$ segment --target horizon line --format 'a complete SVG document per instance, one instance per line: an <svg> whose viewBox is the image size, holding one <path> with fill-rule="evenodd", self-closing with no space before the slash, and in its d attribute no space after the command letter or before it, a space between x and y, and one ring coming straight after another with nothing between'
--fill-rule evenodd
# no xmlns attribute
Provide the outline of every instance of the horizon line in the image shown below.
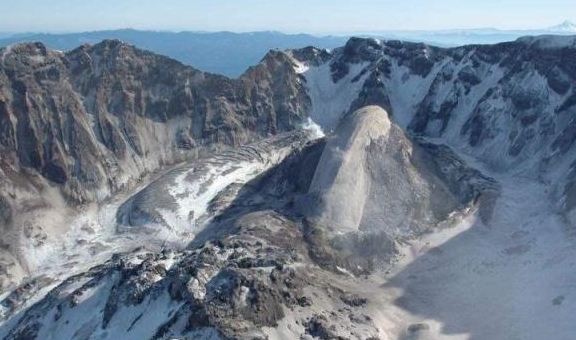
<svg viewBox="0 0 576 340"><path fill-rule="evenodd" d="M51 34L55 35L66 34L91 33L110 31L120 31L124 30L165 33L192 33L203 34L226 33L239 34L262 33L277 33L287 35L307 35L324 37L329 36L343 36L356 34L391 33L445 33L467 31L480 31L484 30L504 33L511 32L520 32L543 31L554 29L564 25L571 24L576 26L576 24L570 20L564 20L558 24L546 27L536 28L512 28L512 29L492 27L454 28L432 29L386 29L338 31L312 32L272 29L240 30L231 30L227 29L217 30L167 28L123 27L94 29L60 30L25 31L7 30L0 29L0 33L17 35L24 34L28 35L37 34ZM559 33L565 31L555 31Z"/></svg>

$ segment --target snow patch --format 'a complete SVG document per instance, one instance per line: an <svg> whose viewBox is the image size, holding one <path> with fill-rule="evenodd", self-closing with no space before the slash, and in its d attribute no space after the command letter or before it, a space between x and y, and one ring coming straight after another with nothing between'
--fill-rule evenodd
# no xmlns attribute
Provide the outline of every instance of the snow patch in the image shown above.
<svg viewBox="0 0 576 340"><path fill-rule="evenodd" d="M309 70L309 66L305 63L299 61L293 58L292 59L292 60L294 64L294 71L298 74L302 74L308 71Z"/></svg>
<svg viewBox="0 0 576 340"><path fill-rule="evenodd" d="M307 91L312 103L311 111L309 114L312 120L320 125L324 131L330 132L335 128L342 116L348 112L352 103L357 99L359 94L368 75L368 71L353 83L353 81L368 65L369 63L364 62L356 64L349 64L350 68L348 74L337 82L334 83L331 70L329 64L311 67L303 73L306 80Z"/></svg>
<svg viewBox="0 0 576 340"><path fill-rule="evenodd" d="M163 219L170 228L177 232L191 232L196 233L207 220L208 208L209 204L216 196L219 193L231 184L236 183L242 184L248 182L266 169L268 165L258 162L242 162L238 163L231 163L216 167L210 167L201 180L191 182L186 179L191 172L197 171L194 168L181 174L176 178L174 186L167 189L176 202L177 207L175 210L159 209ZM177 240L180 236L176 234L174 236Z"/></svg>
<svg viewBox="0 0 576 340"><path fill-rule="evenodd" d="M395 122L405 130L416 114L418 104L422 101L428 92L434 80L447 61L441 64L437 64L427 77L423 78L418 75L413 75L408 67L399 65L397 60L392 61L390 77L384 78L384 81L392 109L392 117Z"/></svg>
<svg viewBox="0 0 576 340"><path fill-rule="evenodd" d="M5 59L7 55L11 53L12 49L12 45L9 45L2 49L0 56L0 60L3 65L5 63Z"/></svg>
<svg viewBox="0 0 576 340"><path fill-rule="evenodd" d="M306 130L311 132L313 140L314 139L324 138L325 134L321 127L321 126L316 123L309 117L308 117L302 126L302 129Z"/></svg>

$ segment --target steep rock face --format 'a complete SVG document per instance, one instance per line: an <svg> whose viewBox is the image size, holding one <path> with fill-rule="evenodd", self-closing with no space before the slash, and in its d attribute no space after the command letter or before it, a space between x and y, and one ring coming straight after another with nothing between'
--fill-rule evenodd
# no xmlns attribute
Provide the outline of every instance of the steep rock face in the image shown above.
<svg viewBox="0 0 576 340"><path fill-rule="evenodd" d="M258 66L251 69L239 81L194 70L170 59L139 50L118 41L105 41L97 45L80 47L66 54L48 50L41 44L18 45L2 51L2 92L1 96L2 146L17 158L16 166L32 169L50 181L63 185L69 197L79 200L96 199L95 191L102 188L112 191L142 173L156 168L163 163L170 163L191 157L192 152L200 146L215 144L240 145L261 136L289 130L302 120L306 105L299 84L288 64L269 56Z"/></svg>
<svg viewBox="0 0 576 340"><path fill-rule="evenodd" d="M0 201L3 250L0 254L0 270L15 277L0 280L3 287L35 267L22 258L24 250L64 234L74 213L73 205L100 201L118 191L135 185L147 174L168 165L196 158L226 146L235 146L293 129L302 123L308 103L301 81L283 53L271 53L258 65L248 70L244 76L234 80L220 76L201 72L170 59L137 49L118 41L106 41L93 46L84 45L67 53L49 50L40 43L16 45L0 50L0 150L3 155L0 165Z"/></svg>
<svg viewBox="0 0 576 340"><path fill-rule="evenodd" d="M374 229L382 226L390 228L388 232L401 234L421 227L423 221L442 220L445 216L438 218L426 216L428 212L443 215L454 210L457 204L454 197L440 186L433 198L430 194L430 186L440 182L428 184L423 175L416 156L418 152L400 129L389 121L387 112L373 105L354 112L344 118L327 144L314 177L311 188L312 194L320 197L321 204L317 209L321 216L319 222L325 224L327 228L342 232ZM446 203L446 210L438 206L440 202ZM415 195L411 198L401 195ZM436 206L433 212L430 206Z"/></svg>

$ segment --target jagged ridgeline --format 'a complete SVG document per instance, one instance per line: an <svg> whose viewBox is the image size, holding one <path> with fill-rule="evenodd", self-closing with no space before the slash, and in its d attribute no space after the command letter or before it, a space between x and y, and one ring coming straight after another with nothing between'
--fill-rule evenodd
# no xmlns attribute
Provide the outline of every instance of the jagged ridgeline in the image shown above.
<svg viewBox="0 0 576 340"><path fill-rule="evenodd" d="M531 224L561 226L564 232L576 223L576 38L545 36L505 43L444 49L422 44L352 38L344 47L329 51L309 47L298 50L272 51L237 79L206 73L114 40L65 52L51 51L39 43L16 45L0 50L0 225L1 229L0 282L2 289L0 337L11 339L173 339L277 339L432 339L444 334L440 324L451 324L474 339L523 337L525 327L535 322L530 315L511 315L512 330L497 323L477 328L467 325L467 314L435 323L430 320L453 315L432 296L443 296L430 284L448 285L469 272L467 258L477 250L481 268L469 271L488 279L501 275L501 288L515 283L517 272L542 286L568 268L533 278L534 268L549 267L537 260L502 264L484 249L502 246L493 253L508 256L546 253L542 260L575 257L569 238L558 241L555 232L544 232L537 241L516 245L534 231ZM432 257L452 253L448 236L462 232L468 251L435 263L437 257L406 263L415 249L429 249ZM565 300L555 304L535 302L527 306L563 323L572 309L547 311ZM490 300L489 295L479 295L476 301L461 293L452 305ZM421 276L438 270L447 267L445 277ZM465 233L480 228L487 230L480 239ZM405 292L428 290L436 294L394 295ZM552 325L538 333L542 339L554 332ZM555 242L569 242L557 247L537 248Z"/></svg>

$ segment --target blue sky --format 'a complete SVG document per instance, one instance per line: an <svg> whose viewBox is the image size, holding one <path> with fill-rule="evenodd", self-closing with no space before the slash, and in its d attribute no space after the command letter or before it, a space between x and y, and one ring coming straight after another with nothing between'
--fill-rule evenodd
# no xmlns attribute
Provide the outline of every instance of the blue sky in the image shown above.
<svg viewBox="0 0 576 340"><path fill-rule="evenodd" d="M112 0L0 0L0 31L29 31L57 32L125 28L172 30L240 31L275 30L290 32L324 33L387 30L418 30L495 27L505 29L522 29L547 27L568 20L576 21L576 0L485 0L481 1L457 0L308 0Z"/></svg>

